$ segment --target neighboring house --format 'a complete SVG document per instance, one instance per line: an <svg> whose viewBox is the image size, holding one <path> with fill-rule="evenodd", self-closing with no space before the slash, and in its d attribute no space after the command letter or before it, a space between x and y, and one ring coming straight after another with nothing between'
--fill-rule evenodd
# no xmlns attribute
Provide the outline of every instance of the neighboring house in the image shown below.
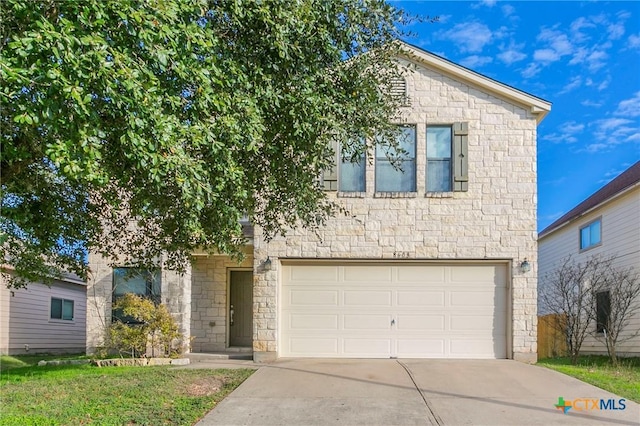
<svg viewBox="0 0 640 426"><path fill-rule="evenodd" d="M539 286L545 286L544 278L546 274L552 272L562 260L569 256L581 263L593 256L615 257L614 266L621 268L633 267L636 272L640 272L640 160L628 169L546 228L539 235ZM590 334L582 345L582 353L607 353L605 345L595 337L602 331L595 321ZM620 344L618 354L640 354L640 334L636 337ZM608 292L602 292L596 299L598 305L595 310L601 315L606 311L604 306L608 301ZM636 315L629 324L628 332L637 332L640 328L640 315Z"/></svg>
<svg viewBox="0 0 640 426"><path fill-rule="evenodd" d="M48 353L52 354L65 353L85 353L86 333L86 283L78 278L69 277L62 280L55 280L49 285L38 283L29 283L26 288L16 289L8 289L3 279L0 285L0 354L27 354Z"/></svg>
<svg viewBox="0 0 640 426"><path fill-rule="evenodd" d="M155 287L180 322L182 331L191 337L192 352L222 351L237 347L251 347L256 362L267 361L280 357L429 358L511 358L526 362L536 362L537 321L536 142L537 125L550 110L548 102L481 75L421 49L406 45L406 55L398 61L416 66L394 88L407 99L401 110L402 144L406 151L401 170L393 169L384 152L377 151L373 163L352 164L338 160L337 168L324 175L324 186L351 214L335 217L316 232L297 228L266 243L260 228L256 228L244 262L238 265L226 256L200 256L185 275L163 270ZM101 345L105 323L109 322L121 270L112 271L105 260L92 255L90 261L95 279L89 282L88 352ZM128 289L142 294L153 294L154 285L141 283L128 285Z"/></svg>

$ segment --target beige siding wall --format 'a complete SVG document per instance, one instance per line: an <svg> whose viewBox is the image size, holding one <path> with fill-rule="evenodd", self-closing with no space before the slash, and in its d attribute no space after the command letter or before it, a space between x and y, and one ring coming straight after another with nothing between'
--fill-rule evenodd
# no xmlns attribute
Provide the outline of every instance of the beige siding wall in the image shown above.
<svg viewBox="0 0 640 426"><path fill-rule="evenodd" d="M7 289L4 282L0 283L0 353L4 354L61 353L79 353L84 352L86 335L86 285L60 281L56 281L50 286L38 283L30 283L27 288L11 290ZM74 320L59 320L50 318L51 297L74 300Z"/></svg>
<svg viewBox="0 0 640 426"><path fill-rule="evenodd" d="M431 260L498 259L511 261L513 266L510 272L512 313L510 320L513 358L525 361L536 361L537 283L536 182L536 120L526 109L484 93L472 87L422 67L408 77L408 90L413 106L403 109L401 122L417 125L417 194L411 198L375 195L375 165L366 166L366 194L358 198L341 197L337 201L351 213L347 216L338 216L316 232L299 229L290 231L286 238L278 237L268 243L260 238L260 230L256 229L254 269L258 272L255 279L254 300L255 315L264 320L254 330L254 356L257 360L277 357L278 293L281 266L278 258L388 259L408 259ZM468 121L469 191L434 196L425 195L426 125L449 124ZM532 270L523 275L517 267L526 257L532 265ZM268 255L274 263L271 271L261 272L259 268Z"/></svg>
<svg viewBox="0 0 640 426"><path fill-rule="evenodd" d="M577 261L582 262L592 255L616 256L615 265L621 268L634 267L636 272L640 272L640 186L636 186L634 189L575 220L566 225L562 228L540 239L539 244L539 263L540 288L545 285L545 276L556 268L559 262L567 256L572 255ZM600 216L602 220L602 244L582 252L579 249L579 229ZM583 352L605 353L606 349L598 340L591 336L583 344ZM640 354L640 335L620 345L622 352ZM640 312L632 320L628 329L630 333L640 331Z"/></svg>
<svg viewBox="0 0 640 426"><path fill-rule="evenodd" d="M239 263L226 256L205 256L197 257L192 269L192 275L191 290L192 294L191 317L191 352L210 352L223 351L228 347L227 334L229 271L234 270L251 270L253 266L252 248L248 246L245 250L246 257L243 262Z"/></svg>

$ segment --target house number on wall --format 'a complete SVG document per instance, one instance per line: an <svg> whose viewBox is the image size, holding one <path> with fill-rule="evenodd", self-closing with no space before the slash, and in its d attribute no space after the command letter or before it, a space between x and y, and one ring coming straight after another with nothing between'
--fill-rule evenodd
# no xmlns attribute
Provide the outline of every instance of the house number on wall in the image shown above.
<svg viewBox="0 0 640 426"><path fill-rule="evenodd" d="M394 252L393 255L394 258L410 258L410 254L412 253L405 251L397 251L399 252Z"/></svg>

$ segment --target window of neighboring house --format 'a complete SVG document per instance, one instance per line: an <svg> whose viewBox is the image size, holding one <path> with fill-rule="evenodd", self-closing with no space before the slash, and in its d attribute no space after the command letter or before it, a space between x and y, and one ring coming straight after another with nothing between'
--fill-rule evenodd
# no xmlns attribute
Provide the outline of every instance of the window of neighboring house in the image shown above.
<svg viewBox="0 0 640 426"><path fill-rule="evenodd" d="M450 192L452 188L452 129L450 126L431 126L427 128L427 148L426 146L427 157L426 192Z"/></svg>
<svg viewBox="0 0 640 426"><path fill-rule="evenodd" d="M126 294L132 293L150 299L156 303L160 303L161 287L161 274L160 270L149 270L123 267L113 269L113 303ZM120 309L112 309L112 319L127 323L134 323L136 322L133 318L125 316Z"/></svg>
<svg viewBox="0 0 640 426"><path fill-rule="evenodd" d="M602 333L606 330L609 318L610 308L610 291L604 291L596 293L596 330L598 333Z"/></svg>
<svg viewBox="0 0 640 426"><path fill-rule="evenodd" d="M72 321L74 318L74 301L60 298L51 297L50 318L52 319L67 320Z"/></svg>
<svg viewBox="0 0 640 426"><path fill-rule="evenodd" d="M345 153L340 156L341 161L339 162L338 181L339 179L338 188L340 192L365 192L365 165L366 167L365 153L364 152L360 155L354 156L353 154Z"/></svg>
<svg viewBox="0 0 640 426"><path fill-rule="evenodd" d="M598 219L580 228L580 250L585 250L601 243L601 219Z"/></svg>
<svg viewBox="0 0 640 426"><path fill-rule="evenodd" d="M416 192L416 127L412 125L400 126L397 138L397 144L398 148L377 144L376 149L375 184L375 188L376 192Z"/></svg>

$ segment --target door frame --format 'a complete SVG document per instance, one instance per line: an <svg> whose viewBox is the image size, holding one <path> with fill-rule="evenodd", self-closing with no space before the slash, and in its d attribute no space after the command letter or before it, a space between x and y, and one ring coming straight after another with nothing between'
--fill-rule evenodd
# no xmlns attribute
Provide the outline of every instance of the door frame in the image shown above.
<svg viewBox="0 0 640 426"><path fill-rule="evenodd" d="M225 348L230 348L230 314L229 307L230 309L231 277L231 273L239 271L242 272L251 272L253 279L254 272L253 268L231 267L226 267L226 290L225 313L226 332L225 341ZM251 310L252 332L252 336L255 332L255 327L253 315L253 305ZM253 335L252 338L252 343L251 348L253 345ZM253 292L253 283L252 285L252 294Z"/></svg>

